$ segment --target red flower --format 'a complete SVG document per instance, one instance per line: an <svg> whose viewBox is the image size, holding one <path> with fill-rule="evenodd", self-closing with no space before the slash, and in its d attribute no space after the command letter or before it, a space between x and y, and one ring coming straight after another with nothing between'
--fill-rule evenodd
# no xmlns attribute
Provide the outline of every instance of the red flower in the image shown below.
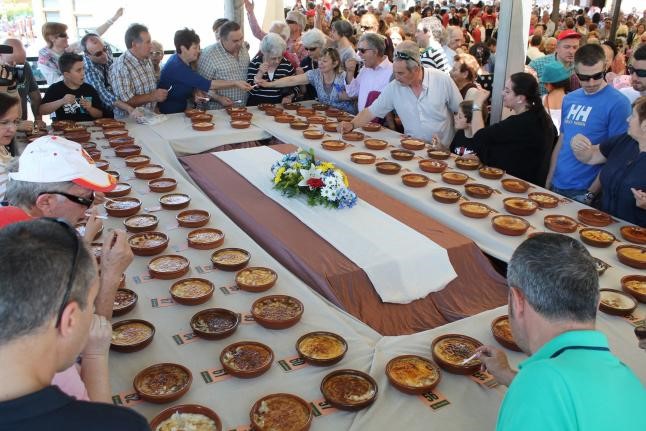
<svg viewBox="0 0 646 431"><path fill-rule="evenodd" d="M310 188L310 189L314 189L323 187L324 185L324 183L322 179L318 178L309 178L306 183Z"/></svg>

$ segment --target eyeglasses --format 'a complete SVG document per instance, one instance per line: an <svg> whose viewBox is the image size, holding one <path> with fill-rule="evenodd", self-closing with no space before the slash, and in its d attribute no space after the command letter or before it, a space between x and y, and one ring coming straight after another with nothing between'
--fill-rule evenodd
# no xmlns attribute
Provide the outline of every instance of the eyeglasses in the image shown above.
<svg viewBox="0 0 646 431"><path fill-rule="evenodd" d="M292 20L286 20L286 23L289 24L297 24L297 22Z"/></svg>
<svg viewBox="0 0 646 431"><path fill-rule="evenodd" d="M372 26L362 25L360 26L363 31L371 30L372 28Z"/></svg>
<svg viewBox="0 0 646 431"><path fill-rule="evenodd" d="M107 53L107 49L105 46L104 48L94 53L90 53L86 51L90 56L94 57L99 58L103 56L103 54Z"/></svg>
<svg viewBox="0 0 646 431"><path fill-rule="evenodd" d="M59 38L68 38L68 37L67 33L60 33L56 36Z"/></svg>
<svg viewBox="0 0 646 431"><path fill-rule="evenodd" d="M163 56L163 51L152 51L151 54L153 56Z"/></svg>
<svg viewBox="0 0 646 431"><path fill-rule="evenodd" d="M53 191L51 192L43 192L38 195L40 196L46 194L51 194L60 195L73 202L84 206L88 208L92 205L94 201L94 197L91 199L86 198L66 193L62 192Z"/></svg>
<svg viewBox="0 0 646 431"><path fill-rule="evenodd" d="M357 48L357 51L361 53L362 54L366 53L364 52L375 50L372 48Z"/></svg>
<svg viewBox="0 0 646 431"><path fill-rule="evenodd" d="M603 71L590 75L576 73L576 75L581 82L586 82L592 80L599 80L604 78L605 76L605 72Z"/></svg>
<svg viewBox="0 0 646 431"><path fill-rule="evenodd" d="M640 78L646 78L646 69L637 69L632 66L629 66L627 69L628 75L632 75L634 73Z"/></svg>
<svg viewBox="0 0 646 431"><path fill-rule="evenodd" d="M304 47L305 50L309 52L312 52L318 49L318 47Z"/></svg>
<svg viewBox="0 0 646 431"><path fill-rule="evenodd" d="M81 244L77 231L65 220L58 218L42 218L58 224L64 228L74 240L75 245L75 249L71 267L66 287L64 293L62 302L57 313L56 328L60 327L63 312L68 302L73 286L77 269L78 260Z"/></svg>
<svg viewBox="0 0 646 431"><path fill-rule="evenodd" d="M404 60L411 60L419 64L419 61L410 55L405 52L402 52L398 51L394 53L394 57L397 59Z"/></svg>
<svg viewBox="0 0 646 431"><path fill-rule="evenodd" d="M0 123L0 127L3 128L9 128L13 126L13 127L18 128L21 123L21 120L19 119L15 119L17 120L1 120Z"/></svg>

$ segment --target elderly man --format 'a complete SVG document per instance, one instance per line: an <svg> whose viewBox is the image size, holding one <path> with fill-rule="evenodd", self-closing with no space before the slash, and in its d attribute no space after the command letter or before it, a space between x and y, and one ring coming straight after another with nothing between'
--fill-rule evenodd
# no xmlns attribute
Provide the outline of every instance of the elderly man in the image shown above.
<svg viewBox="0 0 646 431"><path fill-rule="evenodd" d="M446 45L443 46L446 56L448 62L451 67L453 66L454 58L457 53L457 49L464 45L465 41L463 32L462 32L461 28L454 26L448 26L447 31L448 35Z"/></svg>
<svg viewBox="0 0 646 431"><path fill-rule="evenodd" d="M0 54L0 64L5 64L11 66L23 66L23 77L21 82L17 82L17 90L21 100L21 106L22 112L21 117L24 122L28 117L27 104L29 100L36 125L40 128L45 129L46 127L39 112L39 108L41 103L41 97L36 80L29 64L26 60L26 52L20 40L16 39L7 39L3 43L13 48L13 53L7 54ZM31 122L25 122L18 130L31 130L32 126Z"/></svg>
<svg viewBox="0 0 646 431"><path fill-rule="evenodd" d="M370 92L381 92L390 81L393 69L393 65L385 54L385 41L383 37L374 33L364 33L359 40L357 45L357 49L364 65L355 79L354 75L357 65L356 59L349 59L346 63L346 92L349 97L358 97L358 110L362 111L366 106Z"/></svg>
<svg viewBox="0 0 646 431"><path fill-rule="evenodd" d="M492 346L484 346L479 349L479 356L485 367L502 384L509 386L498 415L497 430L601 430L646 429L646 390L632 371L610 352L608 341L605 335L594 328L599 300L599 283L594 261L581 243L564 235L544 233L527 240L516 249L509 264L507 275L509 287L509 318L513 337L518 346L531 357L521 363L518 372L511 370L504 351Z"/></svg>
<svg viewBox="0 0 646 431"><path fill-rule="evenodd" d="M538 77L539 81L539 88L541 96L548 93L541 78L547 64L551 62L557 61L561 62L566 69L572 74L574 73L574 57L575 53L579 47L581 36L582 35L573 30L564 30L558 33L556 50L554 55L548 55L535 59L529 63L529 67L533 69ZM579 83L577 81L571 83L571 90L579 88Z"/></svg>
<svg viewBox="0 0 646 431"><path fill-rule="evenodd" d="M646 96L646 44L642 44L638 49L633 52L632 61L628 69L631 79L631 86L618 90L628 98L631 103L641 96Z"/></svg>
<svg viewBox="0 0 646 431"><path fill-rule="evenodd" d="M389 83L371 106L363 110L350 122L343 122L339 124L339 131L344 133L363 126L375 117L383 117L392 110L396 110L404 127L404 133L420 139L430 140L436 135L447 148L453 137L454 131L452 119L452 113L458 111L462 98L455 84L449 75L430 68L424 68L420 62L419 48L414 42L406 41L399 45L394 57L393 70L395 80Z"/></svg>
<svg viewBox="0 0 646 431"><path fill-rule="evenodd" d="M124 102L133 107L143 107L153 111L158 103L167 99L167 89L157 89L157 83L150 57L152 50L151 37L146 26L139 24L132 24L125 33L125 43L127 50L115 60L110 70L110 82L117 99ZM127 116L128 112L114 105L114 117L121 118Z"/></svg>
<svg viewBox="0 0 646 431"><path fill-rule="evenodd" d="M424 66L433 68L448 74L451 69L444 50L441 45L434 36L433 31L437 26L442 27L441 22L436 17L428 17L422 19L418 24L415 36L417 43L422 50L421 57L421 61Z"/></svg>
<svg viewBox="0 0 646 431"><path fill-rule="evenodd" d="M248 50L243 46L244 40L240 25L232 20L223 24L219 29L220 40L202 51L197 64L197 72L206 79L222 81L223 87L215 93L211 93L213 100L209 105L209 109L220 109L225 106L231 106L235 101L242 105L246 104L248 94L246 84L247 69L250 62Z"/></svg>
<svg viewBox="0 0 646 431"><path fill-rule="evenodd" d="M3 385L0 395L0 429L18 431L43 429L76 431L89 430L103 431L120 430L143 431L149 429L146 419L133 410L104 403L82 401L65 393L58 387L50 384L55 373L73 367L79 355L83 358L83 368L100 356L105 356L106 367L111 328L108 320L93 315L93 304L99 288L95 259L71 227L64 222L52 219L41 219L15 224L0 230L0 318L3 323L0 329L0 356L3 360L0 375ZM90 347L98 335L107 342L103 350Z"/></svg>

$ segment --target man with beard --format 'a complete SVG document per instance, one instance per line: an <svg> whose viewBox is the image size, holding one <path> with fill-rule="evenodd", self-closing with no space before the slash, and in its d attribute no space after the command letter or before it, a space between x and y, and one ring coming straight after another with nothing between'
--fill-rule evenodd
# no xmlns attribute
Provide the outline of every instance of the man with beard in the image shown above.
<svg viewBox="0 0 646 431"><path fill-rule="evenodd" d="M639 96L646 96L646 44L642 44L638 49L634 51L632 61L627 71L631 79L631 86L621 89L620 92L626 96L632 104Z"/></svg>

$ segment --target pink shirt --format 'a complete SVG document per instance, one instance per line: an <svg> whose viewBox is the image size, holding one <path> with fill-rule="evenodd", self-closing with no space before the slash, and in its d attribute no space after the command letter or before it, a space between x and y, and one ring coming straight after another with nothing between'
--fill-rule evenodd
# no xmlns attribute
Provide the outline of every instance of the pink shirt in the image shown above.
<svg viewBox="0 0 646 431"><path fill-rule="evenodd" d="M66 394L75 398L80 401L89 401L89 397L83 381L81 380L80 371L80 366L75 364L63 371L56 374L52 380L52 384L57 386Z"/></svg>
<svg viewBox="0 0 646 431"><path fill-rule="evenodd" d="M358 97L358 112L364 109L367 101L368 94L372 91L381 91L390 81L392 75L393 65L386 56L383 61L375 68L363 67L360 71L358 75L350 84L346 84L346 93L351 97Z"/></svg>

